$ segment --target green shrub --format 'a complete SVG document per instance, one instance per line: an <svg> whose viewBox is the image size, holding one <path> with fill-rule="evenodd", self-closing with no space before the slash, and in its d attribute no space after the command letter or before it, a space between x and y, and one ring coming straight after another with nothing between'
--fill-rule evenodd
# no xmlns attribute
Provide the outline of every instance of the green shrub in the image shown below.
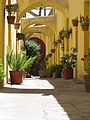
<svg viewBox="0 0 90 120"><path fill-rule="evenodd" d="M6 5L6 10L11 14L15 14L16 11L17 13L18 9L18 4L9 4L11 5Z"/></svg>
<svg viewBox="0 0 90 120"><path fill-rule="evenodd" d="M17 40L25 40L25 35L22 33L18 33L16 34Z"/></svg>
<svg viewBox="0 0 90 120"><path fill-rule="evenodd" d="M2 66L1 57L0 59L0 80L4 80L5 75L4 73L3 64Z"/></svg>

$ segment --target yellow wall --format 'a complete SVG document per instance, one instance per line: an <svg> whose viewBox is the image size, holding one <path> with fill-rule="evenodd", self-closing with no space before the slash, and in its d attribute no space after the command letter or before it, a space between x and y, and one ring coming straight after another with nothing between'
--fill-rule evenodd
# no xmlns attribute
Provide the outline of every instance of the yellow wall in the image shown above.
<svg viewBox="0 0 90 120"><path fill-rule="evenodd" d="M83 77L84 65L82 61L81 60L81 59L84 54L84 33L81 28L80 23L79 24L77 28L75 27L73 27L72 24L72 19L76 18L77 16L79 20L80 16L81 15L79 14L84 15L84 4L83 0L70 0L69 5L69 26L72 26L72 34L72 36L70 40L69 41L69 52L71 48L72 47L76 47L78 51L77 64L77 74L78 78L82 78Z"/></svg>

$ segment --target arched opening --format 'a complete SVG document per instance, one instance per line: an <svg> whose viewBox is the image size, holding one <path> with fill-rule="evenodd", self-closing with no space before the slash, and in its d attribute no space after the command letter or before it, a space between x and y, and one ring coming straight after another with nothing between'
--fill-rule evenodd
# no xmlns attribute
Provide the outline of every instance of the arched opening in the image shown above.
<svg viewBox="0 0 90 120"><path fill-rule="evenodd" d="M38 0L31 1L33 0L29 1L30 0L24 0L22 5L22 1L21 3L20 0L18 0L19 6L18 18L17 21L18 21L23 17L25 13L35 8L40 7L46 7L44 6L50 7L50 6L54 8L59 10L60 11L66 16L67 16L67 14L68 2L67 2L63 0L63 2L59 0L55 1L57 0L53 0L47 1L49 0L42 0L41 2Z"/></svg>
<svg viewBox="0 0 90 120"><path fill-rule="evenodd" d="M39 75L39 72L41 64L43 61L46 55L46 46L44 42L39 38L35 37L31 37L30 40L34 40L35 42L39 44L41 49L40 50L40 56L41 56L40 60L38 60L35 64L33 68L32 75L36 76Z"/></svg>

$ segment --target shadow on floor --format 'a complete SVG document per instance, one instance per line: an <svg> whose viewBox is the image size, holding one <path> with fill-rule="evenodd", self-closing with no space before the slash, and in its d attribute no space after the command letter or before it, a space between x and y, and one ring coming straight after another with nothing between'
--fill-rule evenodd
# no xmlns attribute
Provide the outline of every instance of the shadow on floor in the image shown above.
<svg viewBox="0 0 90 120"><path fill-rule="evenodd" d="M77 84L72 80L65 80L61 79L57 78L59 79L44 79L51 83L54 87L54 89L25 89L9 88L5 88L0 90L0 93L10 93L25 94L23 93L27 94L31 94L33 93L37 94L41 93L44 95L42 96L47 96L51 95L54 96L57 101L58 101L59 105L61 105L67 113L70 119L71 120L89 120L90 116L89 114L90 112L90 94L85 92L84 85L82 84Z"/></svg>

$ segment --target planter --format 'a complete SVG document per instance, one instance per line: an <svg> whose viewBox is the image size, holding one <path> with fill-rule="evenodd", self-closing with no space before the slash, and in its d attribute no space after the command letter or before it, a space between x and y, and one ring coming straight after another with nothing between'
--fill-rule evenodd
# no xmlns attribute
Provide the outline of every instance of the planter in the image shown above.
<svg viewBox="0 0 90 120"><path fill-rule="evenodd" d="M50 52L49 57L52 57L52 54Z"/></svg>
<svg viewBox="0 0 90 120"><path fill-rule="evenodd" d="M4 80L0 80L0 89L2 89L4 84Z"/></svg>
<svg viewBox="0 0 90 120"><path fill-rule="evenodd" d="M55 41L53 42L55 46L57 46L57 42Z"/></svg>
<svg viewBox="0 0 90 120"><path fill-rule="evenodd" d="M73 19L72 22L73 26L78 26L78 20L77 19Z"/></svg>
<svg viewBox="0 0 90 120"><path fill-rule="evenodd" d="M90 92L90 75L84 75L84 79L85 87L86 92Z"/></svg>
<svg viewBox="0 0 90 120"><path fill-rule="evenodd" d="M60 39L63 40L64 40L64 37L60 36Z"/></svg>
<svg viewBox="0 0 90 120"><path fill-rule="evenodd" d="M20 25L20 23L14 23L14 27L15 29L19 29Z"/></svg>
<svg viewBox="0 0 90 120"><path fill-rule="evenodd" d="M54 53L55 51L55 49L51 49L51 53Z"/></svg>
<svg viewBox="0 0 90 120"><path fill-rule="evenodd" d="M81 24L82 30L83 31L88 31L89 25L90 24Z"/></svg>
<svg viewBox="0 0 90 120"><path fill-rule="evenodd" d="M46 77L46 73L45 70L39 70L40 79L41 78L45 78Z"/></svg>
<svg viewBox="0 0 90 120"><path fill-rule="evenodd" d="M66 39L69 39L70 38L70 34L69 33L66 37Z"/></svg>
<svg viewBox="0 0 90 120"><path fill-rule="evenodd" d="M57 40L57 43L60 44L61 42L61 40Z"/></svg>
<svg viewBox="0 0 90 120"><path fill-rule="evenodd" d="M8 25L9 24L14 24L15 16L7 16Z"/></svg>
<svg viewBox="0 0 90 120"><path fill-rule="evenodd" d="M73 69L63 69L63 73L64 79L73 79Z"/></svg>
<svg viewBox="0 0 90 120"><path fill-rule="evenodd" d="M16 34L17 40L24 40L25 39L25 35L22 33L18 33Z"/></svg>
<svg viewBox="0 0 90 120"><path fill-rule="evenodd" d="M22 83L22 71L10 71L11 83L12 84L18 84Z"/></svg>

